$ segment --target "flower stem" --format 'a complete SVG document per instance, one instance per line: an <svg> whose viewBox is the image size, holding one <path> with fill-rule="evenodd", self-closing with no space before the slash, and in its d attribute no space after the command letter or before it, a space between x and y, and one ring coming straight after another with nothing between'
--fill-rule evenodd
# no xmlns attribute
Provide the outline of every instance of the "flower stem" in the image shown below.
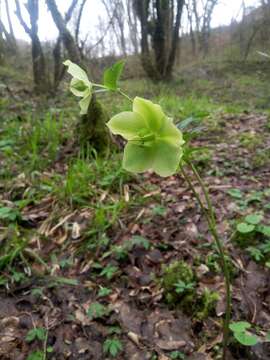
<svg viewBox="0 0 270 360"><path fill-rule="evenodd" d="M216 245L218 249L222 267L224 273L226 293L226 306L225 317L223 325L223 355L222 359L226 360L227 348L228 344L229 332L229 327L231 312L231 297L230 280L230 276L228 266L225 255L223 244L218 235L215 217L215 213L213 207L208 191L195 166L191 162L187 162L202 189L207 205L208 209L205 208L200 197L184 169L181 166L181 170L184 177L192 191L200 206L207 220L210 232L215 241Z"/></svg>
<svg viewBox="0 0 270 360"><path fill-rule="evenodd" d="M119 94L120 94L130 101L131 102L133 102L133 100L126 94L120 89L118 89Z"/></svg>

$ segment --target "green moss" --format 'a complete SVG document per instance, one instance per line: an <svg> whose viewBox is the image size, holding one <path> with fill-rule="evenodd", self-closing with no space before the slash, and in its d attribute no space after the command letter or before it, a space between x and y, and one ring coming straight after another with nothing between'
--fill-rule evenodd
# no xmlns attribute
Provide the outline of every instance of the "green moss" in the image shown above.
<svg viewBox="0 0 270 360"><path fill-rule="evenodd" d="M251 161L253 168L262 168L269 165L270 161L270 153L269 149L265 149L267 150L262 150L255 153L251 160Z"/></svg>
<svg viewBox="0 0 270 360"><path fill-rule="evenodd" d="M93 97L89 107L87 115L82 116L80 121L78 125L78 138L81 148L87 148L91 147L98 153L102 155L108 153L109 148L111 144L111 140L108 129L106 123L109 119L108 115L103 107L100 102L99 103L93 95Z"/></svg>
<svg viewBox="0 0 270 360"><path fill-rule="evenodd" d="M248 149L249 150L254 150L259 146L262 144L262 140L261 136L256 133L250 132L245 132L241 134L239 139L242 146Z"/></svg>
<svg viewBox="0 0 270 360"><path fill-rule="evenodd" d="M195 319L202 320L206 318L214 312L216 303L218 301L219 297L218 293L210 290L206 288L202 293L199 293L196 288L196 280L193 272L189 265L183 261L175 261L163 270L162 278L160 281L164 291L164 297L167 304L172 307L178 307L186 313L190 315ZM184 285L182 291L179 292L179 288L176 284L180 284Z"/></svg>
<svg viewBox="0 0 270 360"><path fill-rule="evenodd" d="M201 320L205 319L214 312L216 303L219 299L219 294L206 288L203 292L201 296L197 299L196 310L196 319Z"/></svg>
<svg viewBox="0 0 270 360"><path fill-rule="evenodd" d="M179 304L182 308L186 308L187 305L189 305L193 298L195 293L194 287L190 287L185 288L181 293L177 292L177 284L181 282L187 285L194 283L195 279L193 272L189 265L182 261L176 261L169 265L168 267L164 268L161 281L161 286L163 287L165 299L168 304L171 305Z"/></svg>

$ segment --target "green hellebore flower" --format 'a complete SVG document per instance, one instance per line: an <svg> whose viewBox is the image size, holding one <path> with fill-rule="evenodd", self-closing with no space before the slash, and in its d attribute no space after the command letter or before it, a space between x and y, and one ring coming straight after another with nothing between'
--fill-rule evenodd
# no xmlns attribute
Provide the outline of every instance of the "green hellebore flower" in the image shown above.
<svg viewBox="0 0 270 360"><path fill-rule="evenodd" d="M163 177L173 175L176 171L179 165L180 160L183 154L182 146L184 142L181 131L174 125L172 119L168 118L163 112L160 106L140 97L136 97L133 102L133 112L123 112L113 117L107 124L112 133L120 135L128 141L124 151L123 166L126 170L136 173L140 173L145 171L151 169L159 175Z"/></svg>
<svg viewBox="0 0 270 360"><path fill-rule="evenodd" d="M70 85L70 90L74 95L78 97L82 97L82 100L79 101L79 105L81 109L80 114L83 115L87 114L88 109L92 96L92 84L89 80L87 75L86 72L77 65L69 60L66 60L63 64L68 67L68 73L72 75L72 79Z"/></svg>

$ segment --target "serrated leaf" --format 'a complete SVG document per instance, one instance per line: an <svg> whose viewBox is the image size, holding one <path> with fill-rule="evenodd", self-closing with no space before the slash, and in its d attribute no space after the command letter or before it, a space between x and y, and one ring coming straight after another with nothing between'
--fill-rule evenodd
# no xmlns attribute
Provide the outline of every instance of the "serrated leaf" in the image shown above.
<svg viewBox="0 0 270 360"><path fill-rule="evenodd" d="M245 222L249 223L247 224L257 225L262 221L263 217L261 214L250 214L245 217Z"/></svg>
<svg viewBox="0 0 270 360"><path fill-rule="evenodd" d="M104 75L104 86L111 90L117 90L118 86L118 82L123 71L125 65L125 61L121 60L121 61L116 62L113 66L105 70Z"/></svg>
<svg viewBox="0 0 270 360"><path fill-rule="evenodd" d="M259 226L258 229L258 231L265 235L265 236L269 236L270 238L270 226Z"/></svg>
<svg viewBox="0 0 270 360"><path fill-rule="evenodd" d="M31 342L36 339L41 340L39 341L44 341L46 337L46 329L44 328L34 328L36 329L31 329L27 334L26 338L24 339L28 342Z"/></svg>
<svg viewBox="0 0 270 360"><path fill-rule="evenodd" d="M87 315L88 315L90 319L94 319L101 318L104 316L108 315L109 311L110 310L103 305L97 302L96 302L92 304L91 304L89 308L88 307Z"/></svg>
<svg viewBox="0 0 270 360"><path fill-rule="evenodd" d="M237 231L243 234L247 234L252 232L253 230L254 232L255 226L255 225L250 224L243 222L244 223L239 223L237 226Z"/></svg>
<svg viewBox="0 0 270 360"><path fill-rule="evenodd" d="M123 347L121 342L117 339L108 339L104 342L103 347L103 349L105 353L109 354L113 357L116 357L119 352L123 350Z"/></svg>

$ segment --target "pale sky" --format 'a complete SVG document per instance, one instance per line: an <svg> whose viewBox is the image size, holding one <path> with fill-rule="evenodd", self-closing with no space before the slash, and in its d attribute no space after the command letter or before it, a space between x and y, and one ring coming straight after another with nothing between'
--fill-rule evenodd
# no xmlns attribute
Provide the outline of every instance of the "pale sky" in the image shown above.
<svg viewBox="0 0 270 360"><path fill-rule="evenodd" d="M81 28L82 39L89 33L89 38L95 40L97 37L96 30L98 23L98 19L101 17L106 18L106 12L100 0L88 0L85 6L82 19ZM214 12L212 24L215 27L219 25L226 25L230 23L232 18L234 18L241 14L239 11L243 0L220 0L220 4L216 8ZM45 4L45 0L39 0L40 4L39 35L42 40L51 40L55 39L58 33ZM17 38L29 41L28 35L26 35L17 18L14 14L15 6L15 0L7 0L9 1L15 33ZM57 0L57 3L62 13L66 10L71 2L71 0ZM246 6L258 5L259 0L245 0ZM1 12L3 20L6 22L3 0L2 5ZM27 13L22 5L23 14ZM20 0L21 4L25 3L25 0ZM28 19L27 16L24 17Z"/></svg>

